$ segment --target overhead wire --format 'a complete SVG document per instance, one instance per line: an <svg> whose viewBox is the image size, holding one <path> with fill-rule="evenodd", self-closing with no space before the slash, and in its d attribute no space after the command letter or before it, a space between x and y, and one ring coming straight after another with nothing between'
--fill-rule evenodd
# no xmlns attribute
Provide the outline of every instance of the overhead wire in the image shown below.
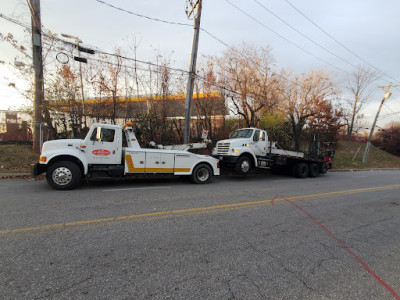
<svg viewBox="0 0 400 300"><path fill-rule="evenodd" d="M145 18L151 20L166 23L172 25L192 25L175 22L171 22L159 19L149 17L126 10L107 3L101 0L94 0L102 4L104 4L112 8L137 16ZM160 65L132 58L103 51L96 49L96 53L117 57L119 57L122 59L133 61L155 67L160 67ZM205 29L203 27L202 31L204 32L233 51L248 59L249 59L246 55L242 53L235 48L230 46ZM76 44L72 42L64 40L53 35L50 35L42 31L42 35L46 36L46 37L62 43L71 47L76 48ZM244 96L240 93L215 83L209 82L207 83L226 91L228 91L234 94ZM29 26L22 23L13 19L0 14L0 16L14 23L29 29ZM301 83L292 81L280 74L273 73L273 75L276 75L287 81L288 81L300 86L302 85ZM164 66L170 70L187 74L189 73L188 71L176 68ZM87 59L103 63L112 64L111 62L106 62L101 60L95 59L88 57ZM205 78L197 74L194 75L201 80L205 82ZM255 62L251 58L250 59L254 64Z"/></svg>
<svg viewBox="0 0 400 300"><path fill-rule="evenodd" d="M161 66L150 62L146 62L141 60L124 56L106 52L107 51L102 51L97 49L95 52L101 54L110 56L119 57L126 60L133 61L144 64L154 67L159 67ZM228 91L235 94L242 95L242 94L217 84L208 81L203 77L197 74L194 75L203 81L207 81L208 84L215 86L223 90ZM55 36L49 35L42 31L42 35L55 40L69 46L75 48L76 46L74 43L61 39ZM16 24L24 27L30 29L28 25L26 25L21 22L17 21L2 14L0 14L0 18L1 17L7 20ZM181 73L188 74L189 72L185 70L180 69L167 66L163 66L170 70ZM86 58L93 61L94 61L111 65L117 65L117 64L110 62L89 57ZM54 50L50 50L53 52L59 52ZM99 2L104 2L99 0L95 0ZM71 58L73 57L65 54ZM124 11L126 10L121 10ZM130 67L133 68L135 67Z"/></svg>
<svg viewBox="0 0 400 300"><path fill-rule="evenodd" d="M257 23L265 29L273 33L293 46L302 51L308 54L326 64L340 71L349 75L350 73L327 61L319 57L295 43L276 31L272 29L263 23L253 16L243 10L228 0L224 1Z"/></svg>
<svg viewBox="0 0 400 300"><path fill-rule="evenodd" d="M145 16L117 6L109 4L107 2L100 0L94 0L100 3L123 12L150 20L161 22L172 25L187 25L191 26L193 25L181 23L168 21L167 21L151 17ZM255 65L257 65L257 63L250 57L239 51L234 47L231 46L203 27L200 27L200 30L208 35L223 45L246 59L250 61ZM290 82L296 85L302 86L302 84L298 82L295 82L285 77L282 74L274 73L273 74L281 78L286 81Z"/></svg>
<svg viewBox="0 0 400 300"><path fill-rule="evenodd" d="M339 59L351 66L355 68L358 68L355 65L343 58L339 56L325 47L308 36L290 24L278 15L261 3L257 0L252 0L255 2L279 20L295 31L302 36L325 51Z"/></svg>
<svg viewBox="0 0 400 300"><path fill-rule="evenodd" d="M388 75L377 68L350 49L343 44L325 30L310 18L307 16L294 5L290 2L288 0L284 0L284 1L305 18L322 32L330 38L349 52L372 68L383 74L387 77L396 82L398 82L398 80L394 79L392 76Z"/></svg>
<svg viewBox="0 0 400 300"><path fill-rule="evenodd" d="M132 15L150 20L164 23L174 25L187 26L192 27L192 25L187 23L176 22L163 20L161 19L155 18L140 14L124 9L120 7L115 6L111 4L101 0L94 0L97 1L97 2L118 10L125 12Z"/></svg>

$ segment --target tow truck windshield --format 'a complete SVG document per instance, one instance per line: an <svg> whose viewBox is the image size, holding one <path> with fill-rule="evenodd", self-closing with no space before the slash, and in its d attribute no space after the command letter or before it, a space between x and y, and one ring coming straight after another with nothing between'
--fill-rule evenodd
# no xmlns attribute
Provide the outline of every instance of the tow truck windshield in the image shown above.
<svg viewBox="0 0 400 300"><path fill-rule="evenodd" d="M230 137L231 139L244 138L250 138L252 135L254 130L252 129L242 129L240 130L236 130Z"/></svg>

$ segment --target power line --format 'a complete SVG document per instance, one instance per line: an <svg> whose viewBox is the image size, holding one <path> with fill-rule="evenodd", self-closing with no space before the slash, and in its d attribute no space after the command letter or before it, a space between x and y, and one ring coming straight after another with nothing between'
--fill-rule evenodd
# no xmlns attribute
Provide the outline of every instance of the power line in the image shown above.
<svg viewBox="0 0 400 300"><path fill-rule="evenodd" d="M119 7L113 5L101 0L94 0L97 1L97 2L113 8L127 13L139 17L154 21L161 22L167 24L185 26L192 27L192 25L191 24L176 22L163 20L161 19L151 17L133 12Z"/></svg>
<svg viewBox="0 0 400 300"><path fill-rule="evenodd" d="M398 116L396 115L400 113L400 112L396 112L391 109L387 104L388 103L384 103L385 108L389 109L392 112L389 114L387 114L381 117L380 119L382 119L388 117L395 116L400 119L400 116Z"/></svg>
<svg viewBox="0 0 400 300"><path fill-rule="evenodd" d="M293 46L306 53L321 61L326 64L331 66L342 72L347 74L350 75L348 72L340 68L335 65L330 63L319 57L308 51L302 47L291 41L290 40L274 30L270 28L260 21L234 4L229 1L230 0L225 0L225 3L226 2L248 17L260 25L264 28L268 30L287 42Z"/></svg>
<svg viewBox="0 0 400 300"><path fill-rule="evenodd" d="M394 113L387 114L380 117L379 119L384 119L395 115L400 114L400 112L392 112Z"/></svg>
<svg viewBox="0 0 400 300"><path fill-rule="evenodd" d="M150 66L160 68L158 67L162 67L154 63L144 61L137 59L115 54L100 50L95 47L91 47L97 49L93 52L100 54L116 57L126 60L133 61L138 63L145 64ZM240 96L247 96L243 94L230 89L218 84L208 81L203 77L197 74L195 74L196 77L204 82L221 89ZM225 43L203 28L203 31L223 44L229 48L233 51L244 57L248 59L257 65L253 60L234 48ZM43 32L41 33L48 38L64 44L69 46L76 49L76 45L72 42L66 41L55 36L47 34ZM7 20L16 24L24 27L28 29L31 27L13 19L0 14L0 18L1 17ZM188 74L189 72L185 70L180 69L167 66L161 66L168 69L183 74ZM89 57L86 59L98 62L116 66L117 64ZM299 86L302 86L302 84L288 79L280 74L272 73L275 75L285 80L286 81L291 82ZM122 11L127 11L122 9L118 9ZM44 42L42 43L49 45L48 43ZM73 59L73 56L67 56ZM102 0L94 0L100 2ZM59 48L60 50L64 50L63 48ZM59 52L57 51L50 50L54 52ZM173 25L179 25L178 23ZM254 95L257 96L262 96L260 95ZM145 69L142 70L145 71Z"/></svg>
<svg viewBox="0 0 400 300"><path fill-rule="evenodd" d="M339 56L311 38L293 26L283 19L278 15L269 9L258 1L256 0L252 0L255 2L271 14L289 27L308 40L314 44L318 46L322 49L339 59L346 63L355 68L358 68L355 65L343 58Z"/></svg>
<svg viewBox="0 0 400 300"><path fill-rule="evenodd" d="M256 62L251 58L247 56L243 53L239 51L235 48L226 43L219 38L218 37L207 30L201 26L200 30L231 50L236 53L248 60L252 62L253 64L257 65L258 63ZM116 9L120 11L128 13L135 16L144 17L150 20L158 21L166 23L173 25L187 25L189 24L185 24L174 22L165 21L146 16L138 14L123 8L112 5L100 0L94 0L96 1L103 4L107 5L112 8ZM272 73L279 77L286 81L287 81L299 86L302 86L302 84L298 82L295 82L287 78L280 74ZM336 66L334 66L317 57L316 58L334 67ZM315 57L313 54L306 51L306 52ZM338 69L343 72L348 73L344 71L336 67ZM288 42L290 42L289 39Z"/></svg>
<svg viewBox="0 0 400 300"><path fill-rule="evenodd" d="M290 2L287 0L283 0L287 3L300 14L310 22L321 31L329 37L334 41L345 49L359 59L371 67L384 75L392 80L396 82L398 82L398 80L397 80L383 72L371 64L367 61L351 50L322 28L307 16L302 12L295 6Z"/></svg>

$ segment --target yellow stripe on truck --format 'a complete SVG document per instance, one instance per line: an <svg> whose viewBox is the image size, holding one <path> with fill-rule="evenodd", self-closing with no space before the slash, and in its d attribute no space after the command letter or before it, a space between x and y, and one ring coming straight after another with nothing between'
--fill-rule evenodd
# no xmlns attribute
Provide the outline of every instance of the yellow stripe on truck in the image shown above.
<svg viewBox="0 0 400 300"><path fill-rule="evenodd" d="M125 158L129 173L175 173L173 172L182 173L186 173L190 172L191 168L135 168L133 163L132 156L127 154L126 156L125 154Z"/></svg>
<svg viewBox="0 0 400 300"><path fill-rule="evenodd" d="M174 172L183 172L181 173L185 172L188 173L186 172L190 172L190 168L176 168L175 167Z"/></svg>
<svg viewBox="0 0 400 300"><path fill-rule="evenodd" d="M125 155L126 163L127 164L129 173L135 172L134 171L134 166L133 161L131 155Z"/></svg>

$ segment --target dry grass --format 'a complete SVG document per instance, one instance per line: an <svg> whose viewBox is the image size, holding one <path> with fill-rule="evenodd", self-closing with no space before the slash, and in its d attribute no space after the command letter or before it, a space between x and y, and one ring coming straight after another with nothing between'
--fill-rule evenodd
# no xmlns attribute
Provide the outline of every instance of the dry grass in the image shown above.
<svg viewBox="0 0 400 300"><path fill-rule="evenodd" d="M363 159L366 143L347 142L343 141L339 143L333 163L333 169L357 169L380 168L400 168L400 157L394 156L371 145L371 147L367 159L367 163L362 163L362 157Z"/></svg>
<svg viewBox="0 0 400 300"><path fill-rule="evenodd" d="M31 173L31 164L38 162L39 154L32 153L32 145L0 145L0 173Z"/></svg>

